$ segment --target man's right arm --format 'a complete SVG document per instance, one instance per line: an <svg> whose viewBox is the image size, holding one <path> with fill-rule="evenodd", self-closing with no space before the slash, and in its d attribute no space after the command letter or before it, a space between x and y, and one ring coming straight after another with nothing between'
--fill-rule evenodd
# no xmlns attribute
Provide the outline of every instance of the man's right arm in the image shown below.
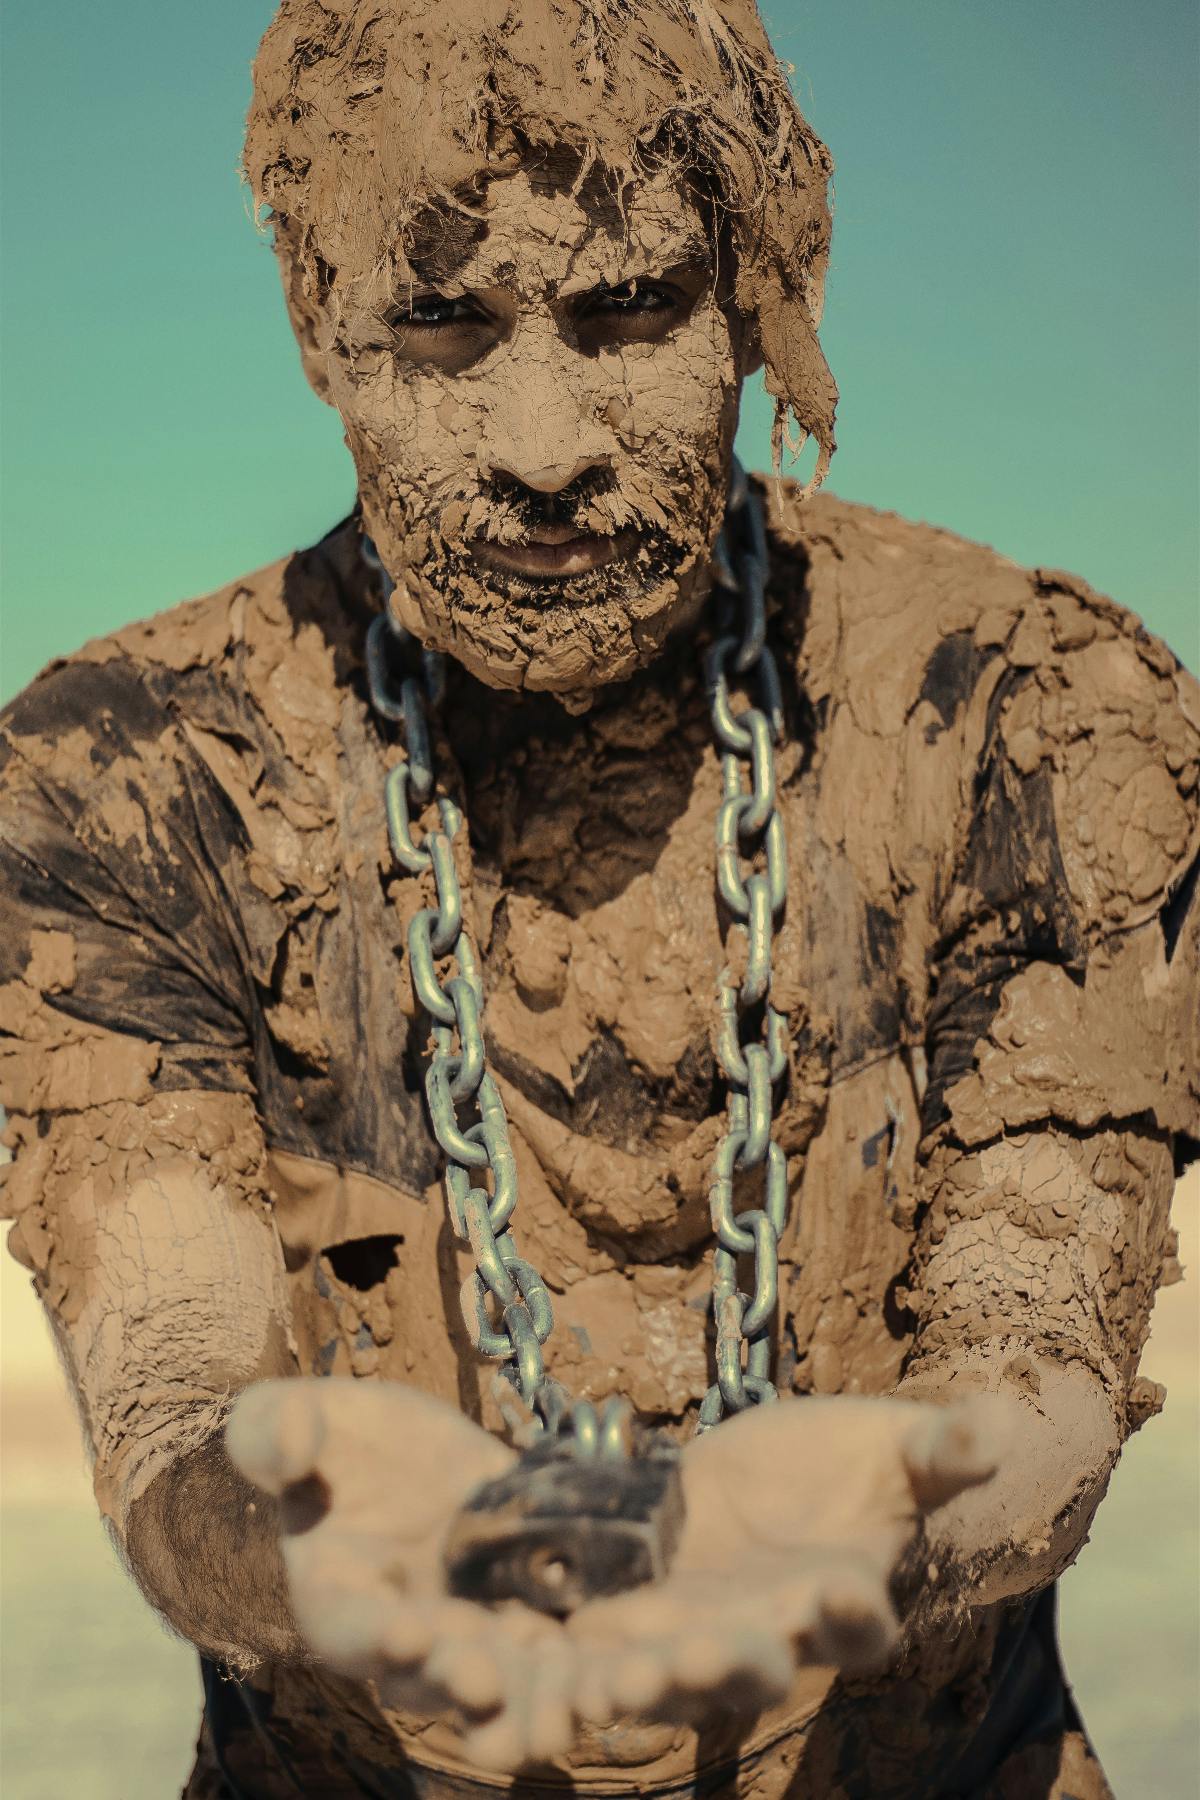
<svg viewBox="0 0 1200 1800"><path fill-rule="evenodd" d="M15 1249L31 1265L76 1394L92 1456L97 1500L142 1591L175 1630L214 1658L244 1671L261 1660L310 1660L292 1617L278 1541L277 1503L249 1485L226 1458L222 1426L238 1393L253 1380L296 1373L283 1257L267 1200L259 1127L248 1097L218 1092L190 1092L114 1101L55 1116L44 1138L20 1150L9 1181L19 1221Z"/></svg>
<svg viewBox="0 0 1200 1800"><path fill-rule="evenodd" d="M48 671L0 714L0 1087L11 1151L0 1211L16 1220L8 1247L32 1271L78 1400L99 1506L142 1588L173 1626L206 1651L234 1665L303 1653L290 1614L272 1511L225 1460L221 1427L239 1391L256 1378L296 1374L286 1277L273 1217L254 1093L252 994L230 872L241 849L222 793L181 737L173 704L140 663L110 644Z"/></svg>

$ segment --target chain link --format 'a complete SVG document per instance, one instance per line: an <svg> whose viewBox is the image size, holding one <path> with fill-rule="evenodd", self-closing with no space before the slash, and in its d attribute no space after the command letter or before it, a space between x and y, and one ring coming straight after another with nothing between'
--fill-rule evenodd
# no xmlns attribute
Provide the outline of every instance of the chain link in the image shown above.
<svg viewBox="0 0 1200 1800"><path fill-rule="evenodd" d="M476 1268L461 1286L460 1303L467 1335L480 1354L506 1362L508 1375L530 1408L545 1399L549 1387L541 1349L554 1325L550 1296L536 1268L519 1254L509 1226L517 1199L516 1171L502 1098L487 1068L483 1028L484 997L478 955L464 925L463 902L453 845L463 823L460 809L445 794L436 794L437 822L417 842L413 824L435 797L436 781L428 718L445 691L443 658L426 650L392 620L387 604L392 585L370 540L364 538L363 555L383 581L385 606L368 631L366 662L370 697L379 716L402 725L406 758L386 777L385 800L390 844L397 864L412 875L431 878L436 903L416 912L407 936L409 972L415 997L431 1021L433 1050L424 1079L431 1129L446 1159L447 1212L454 1232L472 1254ZM438 964L450 965L444 980Z"/></svg>
<svg viewBox="0 0 1200 1800"><path fill-rule="evenodd" d="M727 517L716 561L718 580L729 595L717 638L707 654L706 671L713 731L720 752L723 796L715 828L717 890L744 942L744 972L739 985L726 974L719 983L716 1055L728 1085L727 1128L717 1148L709 1197L715 1243L712 1287L717 1379L701 1403L697 1429L705 1432L729 1413L778 1398L772 1375L771 1337L778 1297L778 1245L786 1223L788 1202L786 1157L772 1134L775 1093L787 1069L786 1020L770 1003L773 943L787 900L787 855L783 821L777 803L774 751L783 734L781 690L776 662L765 635L766 538L761 506L736 461ZM760 1184L760 1204L734 1213L736 1177L753 1173ZM729 688L734 676L753 691L756 701L735 712ZM751 1262L752 1292L738 1285L739 1258Z"/></svg>

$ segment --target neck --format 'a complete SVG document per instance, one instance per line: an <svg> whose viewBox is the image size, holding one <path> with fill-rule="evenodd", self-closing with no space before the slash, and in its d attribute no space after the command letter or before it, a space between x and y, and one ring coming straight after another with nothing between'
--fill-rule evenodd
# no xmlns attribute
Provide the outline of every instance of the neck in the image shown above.
<svg viewBox="0 0 1200 1800"><path fill-rule="evenodd" d="M451 659L447 666L447 694L443 717L452 721L455 744L487 745L490 754L534 736L566 745L595 727L603 731L607 720L643 712L667 698L676 728L695 710L698 718L704 711L703 661L705 648L714 633L708 591L689 604L652 660L626 678L566 694L544 690L492 689Z"/></svg>

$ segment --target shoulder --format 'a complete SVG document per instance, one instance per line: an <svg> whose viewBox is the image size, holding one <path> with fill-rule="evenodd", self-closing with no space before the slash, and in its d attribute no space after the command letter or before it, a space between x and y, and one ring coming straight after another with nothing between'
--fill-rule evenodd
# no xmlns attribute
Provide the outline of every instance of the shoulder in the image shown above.
<svg viewBox="0 0 1200 1800"><path fill-rule="evenodd" d="M765 482L775 566L775 602L796 646L797 671L812 702L850 715L859 734L896 739L926 718L917 740L932 744L954 720L973 714L971 730L945 734L971 763L982 757L1001 767L1009 792L1050 786L1064 877L1082 917L1093 934L1129 927L1161 908L1193 863L1200 845L1200 685L1140 619L1072 574L1042 567L1027 568L951 532L822 494L798 504L794 484Z"/></svg>
<svg viewBox="0 0 1200 1800"><path fill-rule="evenodd" d="M71 654L54 660L0 712L0 766L17 758L52 782L74 788L118 764L126 770L170 761L183 731L306 740L297 747L304 754L309 736L336 725L338 684L353 656L353 630L345 602L346 525L316 545L284 556L199 598L190 599L89 642Z"/></svg>
<svg viewBox="0 0 1200 1800"><path fill-rule="evenodd" d="M1070 696L1062 722L1086 727L1088 713L1121 717L1122 707L1153 711L1156 724L1181 752L1194 749L1200 725L1200 684L1133 611L1098 592L1075 574L1040 566L1028 568L950 531L823 493L800 503L796 483L764 481L775 566L773 585L781 616L790 615L809 695L847 701L863 723L895 731L922 698L944 707L967 699L982 666L997 663L1019 684Z"/></svg>

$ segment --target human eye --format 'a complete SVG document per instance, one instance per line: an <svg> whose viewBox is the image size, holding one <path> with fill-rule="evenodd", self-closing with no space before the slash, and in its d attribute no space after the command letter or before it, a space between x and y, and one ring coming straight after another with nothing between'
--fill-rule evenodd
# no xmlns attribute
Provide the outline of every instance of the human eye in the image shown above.
<svg viewBox="0 0 1200 1800"><path fill-rule="evenodd" d="M586 311L593 315L624 316L668 311L678 304L678 296L665 284L638 278L633 278L617 285L602 284L590 294Z"/></svg>
<svg viewBox="0 0 1200 1800"><path fill-rule="evenodd" d="M477 304L467 296L447 296L434 292L424 294L413 294L388 315L388 322L394 330L431 330L454 325L483 323L485 316Z"/></svg>

